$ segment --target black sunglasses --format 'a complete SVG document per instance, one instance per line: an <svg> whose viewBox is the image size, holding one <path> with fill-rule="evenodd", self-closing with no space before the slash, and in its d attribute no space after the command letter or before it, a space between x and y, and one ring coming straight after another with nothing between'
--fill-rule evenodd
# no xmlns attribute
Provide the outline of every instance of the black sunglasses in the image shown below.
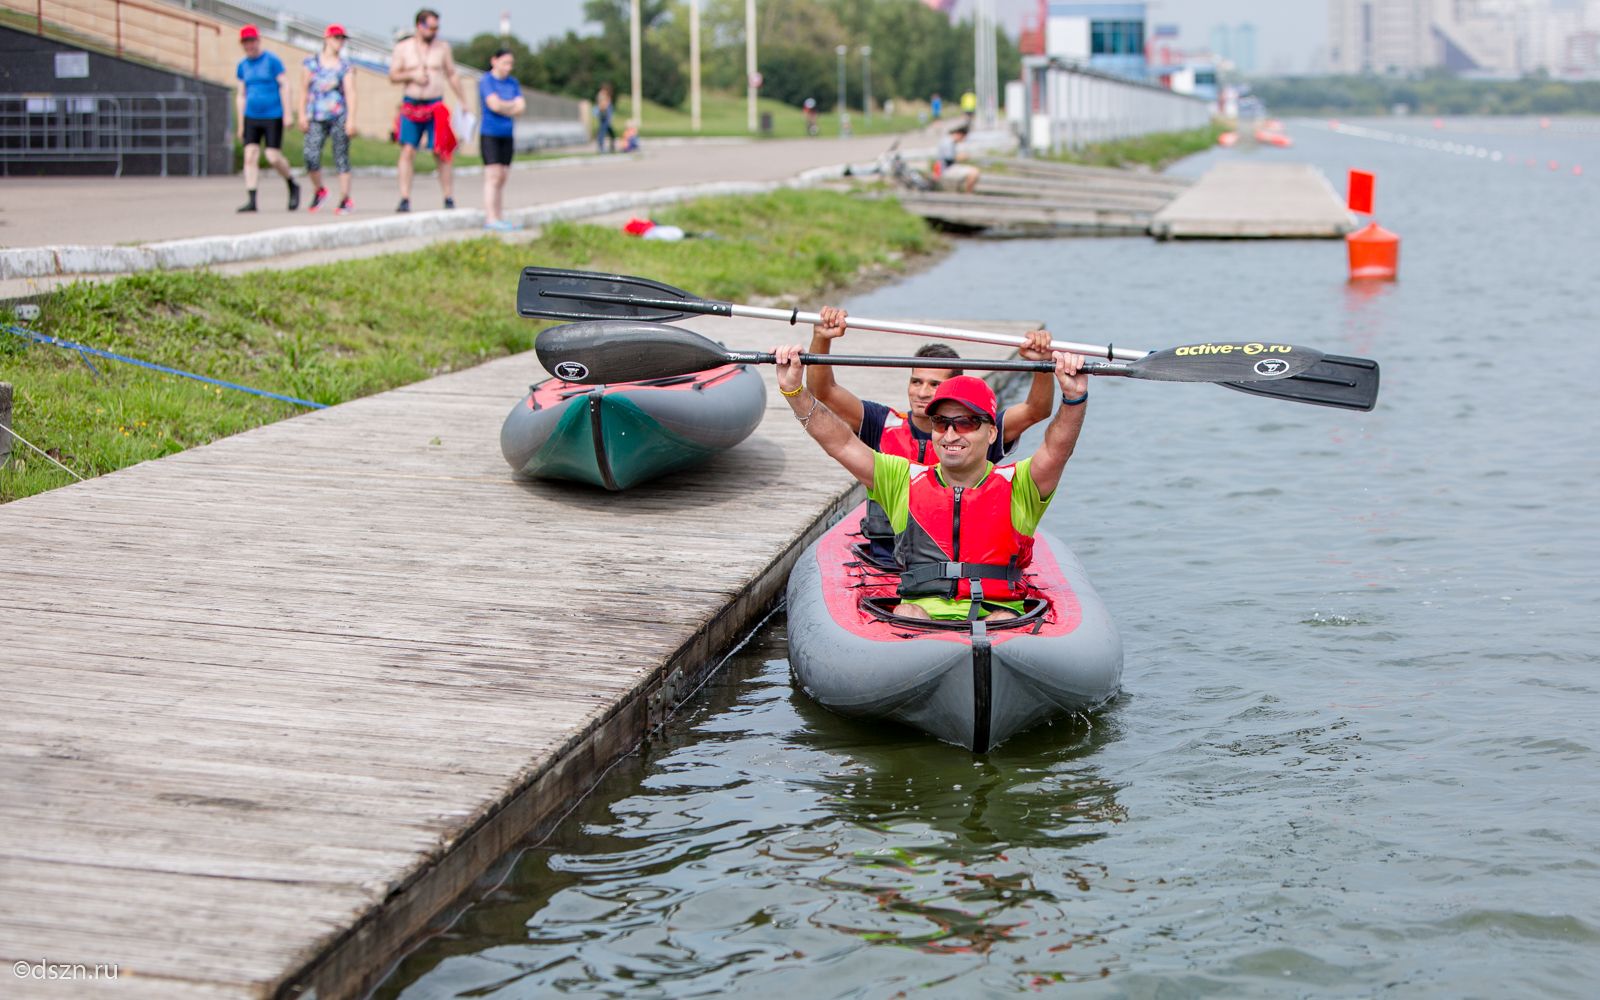
<svg viewBox="0 0 1600 1000"><path fill-rule="evenodd" d="M948 429L953 428L960 434L969 434L974 432L980 427L989 422L988 418L975 415L958 415L954 416L938 415L933 415L929 418L933 429L937 432L942 433Z"/></svg>

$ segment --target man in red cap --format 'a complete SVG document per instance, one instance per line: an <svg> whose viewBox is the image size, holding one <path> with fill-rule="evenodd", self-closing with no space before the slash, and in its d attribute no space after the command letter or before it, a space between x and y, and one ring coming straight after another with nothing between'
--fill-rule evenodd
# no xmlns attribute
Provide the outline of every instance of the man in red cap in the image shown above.
<svg viewBox="0 0 1600 1000"><path fill-rule="evenodd" d="M300 188L293 179L289 163L281 151L283 133L291 121L284 64L273 52L264 51L257 27L249 23L240 30L240 42L245 55L236 68L236 77L241 83L236 95L237 137L244 147L244 177L247 189L247 201L238 212L256 212L260 157L264 148L267 162L286 182L288 190L288 210L293 211L299 206Z"/></svg>
<svg viewBox="0 0 1600 1000"><path fill-rule="evenodd" d="M1031 557L1033 535L1076 445L1086 410L1087 377L1080 373L1081 355L1053 352L1060 403L1035 454L1017 463L997 466L987 456L996 435L997 404L992 390L981 379L963 375L944 380L927 406L937 465L914 465L906 458L874 451L805 387L799 344L776 349L780 390L800 422L824 450L867 487L869 499L883 506L896 536L895 552L903 568L897 613L912 618L963 619L971 616L1002 618L1022 613L1023 573Z"/></svg>
<svg viewBox="0 0 1600 1000"><path fill-rule="evenodd" d="M943 381L962 374L958 353L943 343L928 343L916 350L916 357L929 359L927 366L909 370L907 408L903 413L874 400L863 400L837 382L831 365L814 365L807 372L807 388L837 416L846 421L861 440L875 450L906 457L916 464L933 464L932 437L926 406ZM1034 375L1027 397L999 412L995 427L997 432L987 457L997 464L1001 463L1026 429L1050 417L1052 411L1054 379L1046 372ZM863 526L872 558L883 563L892 562L892 531L878 504L869 504ZM846 333L847 312L829 305L821 310L819 323L814 326L810 350L814 354L830 353L831 343ZM1050 360L1050 336L1046 330L1033 330L1018 353L1025 360Z"/></svg>

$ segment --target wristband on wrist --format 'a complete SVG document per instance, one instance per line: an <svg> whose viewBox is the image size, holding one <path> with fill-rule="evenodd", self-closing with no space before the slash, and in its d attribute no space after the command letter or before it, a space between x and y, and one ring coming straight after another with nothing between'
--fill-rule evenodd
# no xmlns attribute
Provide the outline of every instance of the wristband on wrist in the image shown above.
<svg viewBox="0 0 1600 1000"><path fill-rule="evenodd" d="M793 398L798 396L805 391L805 387L802 383L793 392L783 389L780 384L780 394L787 398Z"/></svg>
<svg viewBox="0 0 1600 1000"><path fill-rule="evenodd" d="M1060 401L1063 406L1073 406L1083 404L1088 399L1088 394L1086 390L1083 394L1075 398L1068 398L1064 392L1061 394Z"/></svg>

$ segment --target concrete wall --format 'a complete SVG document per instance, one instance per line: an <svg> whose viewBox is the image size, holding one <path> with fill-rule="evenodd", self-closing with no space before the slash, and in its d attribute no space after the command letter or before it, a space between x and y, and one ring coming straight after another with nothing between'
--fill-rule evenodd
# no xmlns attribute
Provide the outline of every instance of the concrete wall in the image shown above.
<svg viewBox="0 0 1600 1000"><path fill-rule="evenodd" d="M71 43L0 26L0 94L139 94L188 93L201 95L205 101L205 172L224 175L232 170L231 96L225 88L175 72L93 51L87 53L88 75L84 77L57 77L56 53L83 53L85 49ZM124 158L124 173L160 173L161 167L159 156L134 154ZM168 172L189 173L187 158L168 158ZM42 164L43 170L52 173L74 172L60 163ZM87 171L106 172L105 164L84 165ZM10 173L24 172L15 164L7 165Z"/></svg>

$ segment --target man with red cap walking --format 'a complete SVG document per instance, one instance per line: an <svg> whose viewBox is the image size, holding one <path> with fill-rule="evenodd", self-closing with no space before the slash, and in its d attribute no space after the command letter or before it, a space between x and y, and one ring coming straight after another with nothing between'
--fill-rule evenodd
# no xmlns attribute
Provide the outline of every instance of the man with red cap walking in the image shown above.
<svg viewBox="0 0 1600 1000"><path fill-rule="evenodd" d="M994 465L987 453L996 436L997 403L991 388L979 378L961 375L943 381L927 406L937 465L914 465L904 457L874 451L805 387L799 344L776 348L780 390L799 421L824 450L867 487L869 498L883 506L895 534L895 553L903 568L897 614L912 618L965 619L971 616L1005 618L1021 613L1025 586L1022 575L1032 557L1033 535L1055 491L1082 429L1087 397L1087 376L1081 373L1082 356L1054 351L1055 379L1061 391L1060 403L1035 454L1015 464Z"/></svg>

